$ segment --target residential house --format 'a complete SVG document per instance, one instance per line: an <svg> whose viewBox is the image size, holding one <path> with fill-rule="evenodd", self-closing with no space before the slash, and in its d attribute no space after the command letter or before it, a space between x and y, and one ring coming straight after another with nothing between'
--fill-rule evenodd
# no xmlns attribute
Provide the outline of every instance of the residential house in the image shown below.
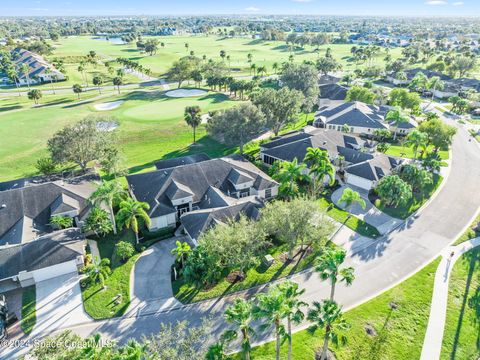
<svg viewBox="0 0 480 360"><path fill-rule="evenodd" d="M278 184L255 166L239 155L233 155L226 157L190 163L183 158L178 165L168 168L164 168L151 172L127 176L129 189L133 197L139 201L147 202L150 206L148 213L152 221L149 229L153 231L170 227L175 227L183 222L183 215L189 213L194 213L208 209L213 212L219 209L234 206L247 200L256 201L262 201L275 197L278 192Z"/></svg>
<svg viewBox="0 0 480 360"><path fill-rule="evenodd" d="M318 104L320 108L327 106L331 106L340 105L344 103L348 92L348 88L342 85L337 83L333 84L326 84L320 86L320 93L319 100Z"/></svg>
<svg viewBox="0 0 480 360"><path fill-rule="evenodd" d="M19 73L19 78L18 82L20 86L31 84L37 84L54 81L54 82L66 80L65 75L59 71L52 65L47 62L42 56L24 49L18 48L12 51L12 59ZM22 64L28 64L29 69L28 73L22 73Z"/></svg>
<svg viewBox="0 0 480 360"><path fill-rule="evenodd" d="M391 83L395 85L405 85L410 84L416 75L420 72L424 74L429 78L437 76L444 81L448 81L452 78L441 73L425 69L419 68L413 68L415 69L410 69L403 71L406 75L406 80L401 80L396 78L397 73L392 72L387 75L386 80Z"/></svg>

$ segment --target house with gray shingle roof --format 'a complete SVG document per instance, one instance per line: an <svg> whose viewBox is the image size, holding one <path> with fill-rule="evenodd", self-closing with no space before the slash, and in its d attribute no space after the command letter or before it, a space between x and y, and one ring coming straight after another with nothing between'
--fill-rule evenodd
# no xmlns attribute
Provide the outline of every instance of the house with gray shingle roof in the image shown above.
<svg viewBox="0 0 480 360"><path fill-rule="evenodd" d="M152 220L150 227L152 231L179 225L186 214L196 214L199 210L203 214L213 212L229 213L226 209L244 202L246 198L255 201L262 201L275 197L278 192L278 184L266 174L239 155L232 155L227 157L177 165L170 168L164 168L152 172L126 176L131 196L140 201L146 202L151 206L148 214Z"/></svg>
<svg viewBox="0 0 480 360"><path fill-rule="evenodd" d="M54 81L54 82L66 80L65 75L59 71L52 65L50 64L41 56L25 49L19 48L12 50L11 55L16 68L19 73L19 77L18 82L20 86L31 84L37 84ZM22 68L23 63L24 64L28 65L29 69L28 73L23 73Z"/></svg>

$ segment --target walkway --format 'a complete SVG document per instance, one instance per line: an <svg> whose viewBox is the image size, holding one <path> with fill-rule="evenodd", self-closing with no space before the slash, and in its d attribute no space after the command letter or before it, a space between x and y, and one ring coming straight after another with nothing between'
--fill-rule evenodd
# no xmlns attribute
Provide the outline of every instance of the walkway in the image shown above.
<svg viewBox="0 0 480 360"><path fill-rule="evenodd" d="M465 253L480 245L480 236L457 246L452 246L445 249L442 253L442 260L439 265L436 272L429 320L422 350L421 360L436 360L440 358L446 318L449 285L449 281L451 273L456 261ZM451 256L452 252L455 255Z"/></svg>

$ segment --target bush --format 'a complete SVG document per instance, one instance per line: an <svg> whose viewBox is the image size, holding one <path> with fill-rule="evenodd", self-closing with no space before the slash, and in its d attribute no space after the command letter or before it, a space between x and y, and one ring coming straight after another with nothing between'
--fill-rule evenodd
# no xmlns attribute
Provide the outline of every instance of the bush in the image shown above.
<svg viewBox="0 0 480 360"><path fill-rule="evenodd" d="M130 243L125 241L119 241L115 246L115 255L119 257L123 261L125 261L131 257L135 254L135 250L134 246Z"/></svg>

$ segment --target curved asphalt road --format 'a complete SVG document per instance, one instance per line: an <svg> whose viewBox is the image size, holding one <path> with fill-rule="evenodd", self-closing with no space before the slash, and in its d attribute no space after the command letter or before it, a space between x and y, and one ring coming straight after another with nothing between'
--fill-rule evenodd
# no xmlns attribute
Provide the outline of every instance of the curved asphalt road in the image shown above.
<svg viewBox="0 0 480 360"><path fill-rule="evenodd" d="M480 204L480 146L474 141L468 142L469 136L465 130L459 129L453 144L453 155L451 172L441 190L416 219L412 219L404 226L348 258L347 264L355 267L356 279L352 287L346 288L339 286L336 295L337 300L347 309L362 303L392 287L429 263L465 229L477 214ZM76 326L71 329L83 336L98 332L106 338L117 340L120 344L133 337L139 339L144 335L158 332L161 323L174 322L180 320L187 320L192 324L198 324L206 316L210 316L214 319L210 330L213 335L218 335L226 328L222 315L225 307L232 301L235 296L221 298L179 307L162 313L148 314L136 317L125 317ZM304 300L308 302L322 299L328 296L328 284L321 282L316 274L308 271L291 277L305 289ZM260 289L251 289L236 295L246 297L251 296ZM269 334L258 334L256 341L261 342L269 339ZM308 324L301 324L298 329L305 328Z"/></svg>

